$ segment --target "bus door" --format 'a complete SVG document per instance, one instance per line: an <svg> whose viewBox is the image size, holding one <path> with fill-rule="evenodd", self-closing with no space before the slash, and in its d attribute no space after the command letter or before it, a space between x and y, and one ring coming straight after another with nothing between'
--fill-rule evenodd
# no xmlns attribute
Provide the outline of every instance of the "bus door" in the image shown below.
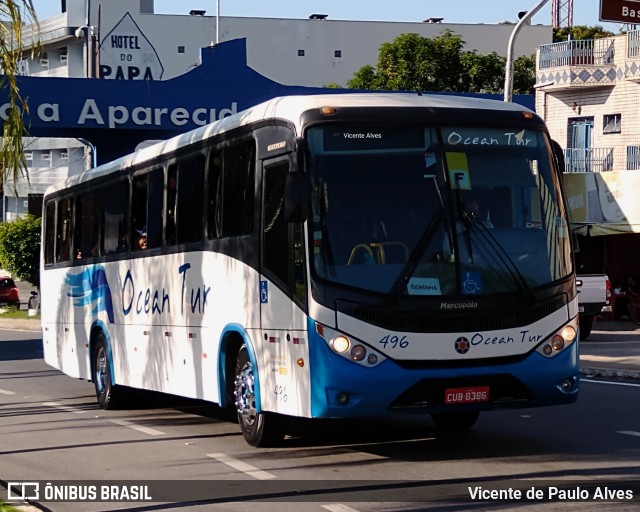
<svg viewBox="0 0 640 512"><path fill-rule="evenodd" d="M308 361L306 339L306 317L305 312L306 294L303 225L286 222L284 215L284 200L285 184L291 165L290 155L265 161L263 165L261 266L260 283L261 336L263 360L261 383L262 394L261 399L263 408L286 414L304 414L299 405L300 386L309 380L303 375L309 368L299 365L299 358ZM268 396L263 395L265 388Z"/></svg>

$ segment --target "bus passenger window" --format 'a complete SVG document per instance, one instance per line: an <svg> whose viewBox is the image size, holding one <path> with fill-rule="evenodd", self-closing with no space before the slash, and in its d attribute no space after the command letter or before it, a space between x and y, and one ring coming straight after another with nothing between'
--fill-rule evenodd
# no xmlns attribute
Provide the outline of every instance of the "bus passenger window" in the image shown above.
<svg viewBox="0 0 640 512"><path fill-rule="evenodd" d="M72 212L72 199L65 199L59 202L57 225L57 235L56 246L57 262L63 262L70 261L71 257L71 234Z"/></svg>
<svg viewBox="0 0 640 512"><path fill-rule="evenodd" d="M55 202L52 201L47 203L45 217L45 229L44 252L45 264L50 264L54 263L55 230Z"/></svg>
<svg viewBox="0 0 640 512"><path fill-rule="evenodd" d="M203 232L202 225L196 220L203 219L204 168L204 159L201 155L180 161L178 171L178 184L176 210L177 244L188 243L201 241Z"/></svg>
<svg viewBox="0 0 640 512"><path fill-rule="evenodd" d="M236 236L249 234L252 229L255 183L254 173L255 167L255 146L253 141L247 141L224 150L222 188L222 236Z"/></svg>
<svg viewBox="0 0 640 512"><path fill-rule="evenodd" d="M284 196L285 184L289 168L288 163L282 163L265 169L265 178L263 204L263 224L264 242L263 263L265 268L288 285L289 281L289 271L291 267L291 254L289 240L289 224L284 218Z"/></svg>
<svg viewBox="0 0 640 512"><path fill-rule="evenodd" d="M220 206L219 195L222 191L220 186L222 175L222 152L212 152L209 158L209 162L207 172L207 189L208 201L207 199L208 235L208 239L215 239L221 237Z"/></svg>

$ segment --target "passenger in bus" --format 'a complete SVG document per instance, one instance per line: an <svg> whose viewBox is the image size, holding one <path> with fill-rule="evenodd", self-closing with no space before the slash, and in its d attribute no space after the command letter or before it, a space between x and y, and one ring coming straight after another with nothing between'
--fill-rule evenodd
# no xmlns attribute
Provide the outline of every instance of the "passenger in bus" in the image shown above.
<svg viewBox="0 0 640 512"><path fill-rule="evenodd" d="M467 211L473 219L480 221L482 225L486 228L494 228L494 226L488 217L487 213L482 213L480 206L479 201L474 199L475 200L470 201L468 205Z"/></svg>
<svg viewBox="0 0 640 512"><path fill-rule="evenodd" d="M138 248L141 250L146 250L147 248L147 234L146 232L142 232L138 240Z"/></svg>

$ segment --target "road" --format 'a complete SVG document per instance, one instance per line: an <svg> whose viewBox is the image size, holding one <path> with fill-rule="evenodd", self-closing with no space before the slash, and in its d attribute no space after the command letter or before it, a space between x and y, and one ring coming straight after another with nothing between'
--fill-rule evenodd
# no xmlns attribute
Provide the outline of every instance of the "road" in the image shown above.
<svg viewBox="0 0 640 512"><path fill-rule="evenodd" d="M40 501L43 510L71 512L117 510L140 511L162 510L265 511L298 511L302 501L307 512L372 512L410 510L526 510L545 511L637 510L640 500L640 384L583 380L580 399L575 405L484 414L474 429L462 434L439 434L429 419L418 417L383 421L299 424L298 436L288 438L280 449L255 449L248 446L226 413L201 402L147 394L141 395L135 407L119 411L103 411L96 408L92 384L70 378L44 364L37 334L0 330L0 477L4 482L29 481L92 483L114 480L141 483L152 480L167 481L151 487L151 497L158 501L178 500L181 504L108 502L79 503ZM552 502L547 495L561 485L573 491L591 493L606 486L633 492L633 501L625 498L609 503L568 499ZM473 500L469 494L480 486L488 498L491 490L502 493L534 487L546 496L537 503L502 495L496 500ZM350 492L335 492L336 487L344 487Z"/></svg>

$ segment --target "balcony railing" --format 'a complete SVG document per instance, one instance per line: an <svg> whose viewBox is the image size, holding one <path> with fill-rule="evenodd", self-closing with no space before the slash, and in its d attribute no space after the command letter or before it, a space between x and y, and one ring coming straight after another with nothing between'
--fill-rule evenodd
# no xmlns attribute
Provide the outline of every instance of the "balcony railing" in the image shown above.
<svg viewBox="0 0 640 512"><path fill-rule="evenodd" d="M613 170L613 148L590 148L586 149L572 148L568 148L564 150L565 162L565 172L569 173L576 172L603 172Z"/></svg>
<svg viewBox="0 0 640 512"><path fill-rule="evenodd" d="M627 58L635 58L640 56L640 31L631 31L627 33Z"/></svg>
<svg viewBox="0 0 640 512"><path fill-rule="evenodd" d="M575 40L540 46L539 59L539 69L546 69L560 67L594 65L596 66L613 65L615 57L615 38L600 38L602 39L582 40Z"/></svg>
<svg viewBox="0 0 640 512"><path fill-rule="evenodd" d="M626 170L640 170L640 146L627 146L627 161Z"/></svg>

